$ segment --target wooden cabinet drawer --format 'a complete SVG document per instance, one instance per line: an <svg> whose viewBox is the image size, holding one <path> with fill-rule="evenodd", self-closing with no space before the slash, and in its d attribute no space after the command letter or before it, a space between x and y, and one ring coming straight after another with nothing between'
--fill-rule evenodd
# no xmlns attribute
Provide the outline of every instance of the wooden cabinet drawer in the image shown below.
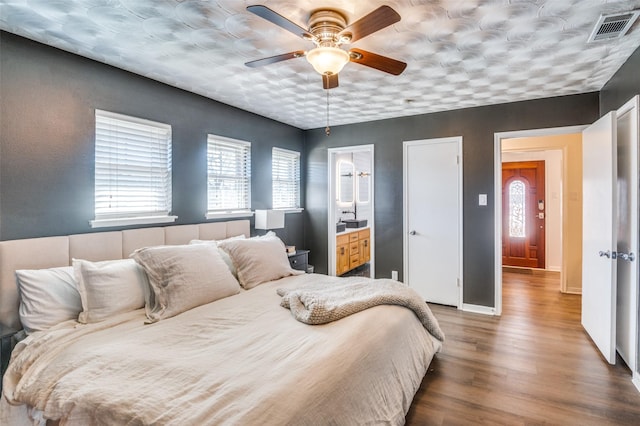
<svg viewBox="0 0 640 426"><path fill-rule="evenodd" d="M370 261L370 227L365 229L355 230L342 234L336 236L336 274L341 275Z"/></svg>

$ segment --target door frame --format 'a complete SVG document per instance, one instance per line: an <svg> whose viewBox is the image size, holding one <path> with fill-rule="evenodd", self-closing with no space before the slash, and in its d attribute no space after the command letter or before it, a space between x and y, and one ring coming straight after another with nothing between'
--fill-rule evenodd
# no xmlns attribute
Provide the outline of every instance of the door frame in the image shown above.
<svg viewBox="0 0 640 426"><path fill-rule="evenodd" d="M502 139L541 137L546 136L555 136L559 135L580 133L589 125L580 125L578 126L573 126L524 130L494 133L494 245L494 307L491 313L495 315L501 315L502 311L502 201L502 197L497 195L502 193ZM562 262L564 266L566 262L566 256L564 252ZM563 152L563 164L566 160Z"/></svg>
<svg viewBox="0 0 640 426"><path fill-rule="evenodd" d="M458 204L459 208L458 215L458 257L459 261L458 270L458 298L457 309L463 309L463 290L464 286L463 267L463 176L462 150L463 137L461 136L405 141L403 143L403 281L408 275L408 237L409 233L408 224L408 201L407 197L408 175L408 155L407 148L408 146L436 144L439 143L457 143L458 168Z"/></svg>
<svg viewBox="0 0 640 426"><path fill-rule="evenodd" d="M374 144L365 144L352 146L332 148L328 148L327 152L328 176L327 182L328 194L327 233L328 261L328 268L327 275L332 276L336 276L336 223L337 219L335 214L336 208L335 192L336 184L335 178L336 174L336 170L335 165L332 160L332 155L357 152L371 152L371 166L370 193L371 215L368 226L370 229L370 277L375 279L375 176L375 148Z"/></svg>

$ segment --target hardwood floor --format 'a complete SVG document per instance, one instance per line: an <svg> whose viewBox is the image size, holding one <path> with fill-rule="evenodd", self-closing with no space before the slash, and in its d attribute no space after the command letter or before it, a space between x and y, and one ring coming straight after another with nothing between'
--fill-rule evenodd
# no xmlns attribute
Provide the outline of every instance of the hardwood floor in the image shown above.
<svg viewBox="0 0 640 426"><path fill-rule="evenodd" d="M580 295L560 294L558 278L545 275L505 272L503 283L503 316L497 317L462 312L453 308L435 305L431 307L446 335L443 351L436 355L407 415L407 425L537 425L541 424L568 425L640 425L640 393L631 382L631 372L620 359L614 367L606 363L580 325Z"/></svg>

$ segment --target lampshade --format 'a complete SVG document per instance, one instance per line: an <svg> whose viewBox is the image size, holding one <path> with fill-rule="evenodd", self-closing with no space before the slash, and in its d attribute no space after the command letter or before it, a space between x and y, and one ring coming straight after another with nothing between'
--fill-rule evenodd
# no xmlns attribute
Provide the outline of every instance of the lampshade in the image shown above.
<svg viewBox="0 0 640 426"><path fill-rule="evenodd" d="M306 57L309 63L313 66L316 71L322 75L329 75L338 74L349 61L349 53L337 47L320 46L322 47L317 47L307 52Z"/></svg>
<svg viewBox="0 0 640 426"><path fill-rule="evenodd" d="M267 230L278 229L284 228L284 222L285 214L284 210L255 210L255 229Z"/></svg>

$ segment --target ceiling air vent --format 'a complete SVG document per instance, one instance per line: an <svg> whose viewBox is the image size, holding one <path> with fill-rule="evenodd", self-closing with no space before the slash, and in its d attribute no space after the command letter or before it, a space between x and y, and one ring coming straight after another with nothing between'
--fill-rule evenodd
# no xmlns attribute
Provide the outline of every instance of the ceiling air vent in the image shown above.
<svg viewBox="0 0 640 426"><path fill-rule="evenodd" d="M592 32L587 42L616 39L624 36L636 20L640 14L640 10L636 10L628 12L608 15L601 15Z"/></svg>

